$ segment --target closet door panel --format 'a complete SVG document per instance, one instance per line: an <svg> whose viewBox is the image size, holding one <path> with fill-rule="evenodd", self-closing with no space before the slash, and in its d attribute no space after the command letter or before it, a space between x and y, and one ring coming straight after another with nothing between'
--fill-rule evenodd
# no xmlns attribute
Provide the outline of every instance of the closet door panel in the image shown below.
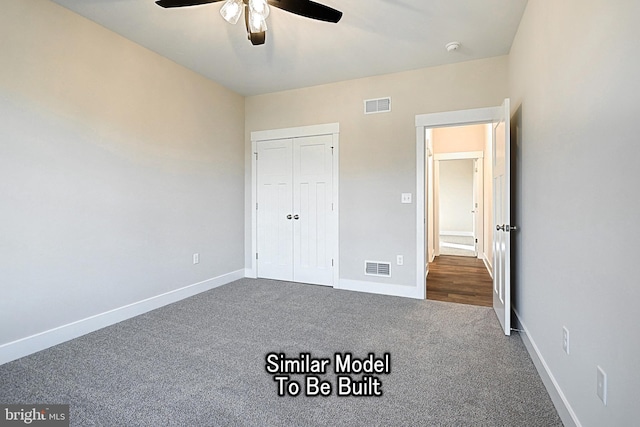
<svg viewBox="0 0 640 427"><path fill-rule="evenodd" d="M293 178L292 139L265 141L258 144L257 181L257 237L258 257L257 264L259 277L282 280L293 280L293 221L292 217L293 209Z"/></svg>
<svg viewBox="0 0 640 427"><path fill-rule="evenodd" d="M331 237L328 232L328 226L332 208L332 153L331 148L332 136L326 135L300 138L295 139L293 145L293 174L294 186L293 197L294 221L293 250L294 280L307 283L327 285L332 285Z"/></svg>

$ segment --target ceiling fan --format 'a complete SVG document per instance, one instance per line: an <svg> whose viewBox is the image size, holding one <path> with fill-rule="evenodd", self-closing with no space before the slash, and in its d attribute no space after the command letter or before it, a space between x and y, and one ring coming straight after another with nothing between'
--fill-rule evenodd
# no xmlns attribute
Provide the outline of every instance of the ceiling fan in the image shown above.
<svg viewBox="0 0 640 427"><path fill-rule="evenodd" d="M193 6L225 1L220 11L224 19L231 24L236 24L244 10L245 22L248 38L253 45L265 44L267 27L266 20L270 12L269 5L282 9L289 12L309 18L327 22L336 23L342 18L342 12L321 4L308 0L159 0L155 3L164 8L171 8Z"/></svg>

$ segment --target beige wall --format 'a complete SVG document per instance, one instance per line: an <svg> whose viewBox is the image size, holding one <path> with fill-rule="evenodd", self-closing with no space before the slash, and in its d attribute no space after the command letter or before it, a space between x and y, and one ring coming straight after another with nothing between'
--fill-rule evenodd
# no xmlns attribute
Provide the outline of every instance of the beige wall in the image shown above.
<svg viewBox="0 0 640 427"><path fill-rule="evenodd" d="M640 289L637 265L640 230L638 226L640 169L638 163L640 148L637 126L640 109L639 2L635 0L538 0L529 2L511 51L510 60L510 94L514 111L512 133L517 145L516 172L515 220L522 230L514 234L515 264L515 306L545 364L582 426L629 426L638 424L638 397L640 393L640 341L638 337ZM602 367L608 376L608 402L606 406L596 396L596 366ZM569 329L571 351L569 356L562 351L562 326Z"/></svg>
<svg viewBox="0 0 640 427"><path fill-rule="evenodd" d="M243 144L244 98L51 2L43 0L3 0L0 16L0 225L0 345L243 268L243 234L244 148ZM200 252L200 265L192 265L192 253Z"/></svg>
<svg viewBox="0 0 640 427"><path fill-rule="evenodd" d="M486 139L486 125L480 125L462 126L438 128L433 129L434 154L444 153L484 151Z"/></svg>
<svg viewBox="0 0 640 427"><path fill-rule="evenodd" d="M245 203L250 206L250 132L254 131L335 122L340 122L340 222L341 278L365 281L372 280L363 274L364 259L395 261L395 255L404 255L404 266L394 266L393 278L377 281L416 286L416 232L415 205L400 204L401 192L416 192L416 141L415 116L419 114L500 105L507 94L507 57L497 57L488 59L355 80L320 86L250 97L246 99L245 163L247 172ZM363 99L392 96L392 113L363 115ZM246 210L246 247L250 247L250 211ZM246 254L246 265L250 264L250 254Z"/></svg>

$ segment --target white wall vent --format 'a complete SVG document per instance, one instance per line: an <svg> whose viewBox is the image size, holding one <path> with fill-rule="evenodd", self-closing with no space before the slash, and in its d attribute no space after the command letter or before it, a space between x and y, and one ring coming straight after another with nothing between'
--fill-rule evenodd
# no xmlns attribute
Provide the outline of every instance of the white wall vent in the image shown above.
<svg viewBox="0 0 640 427"><path fill-rule="evenodd" d="M391 97L387 97L383 98L364 100L364 114L370 114L387 112L391 111Z"/></svg>
<svg viewBox="0 0 640 427"><path fill-rule="evenodd" d="M391 277L390 266L392 265L388 262L365 261L365 275L387 277Z"/></svg>

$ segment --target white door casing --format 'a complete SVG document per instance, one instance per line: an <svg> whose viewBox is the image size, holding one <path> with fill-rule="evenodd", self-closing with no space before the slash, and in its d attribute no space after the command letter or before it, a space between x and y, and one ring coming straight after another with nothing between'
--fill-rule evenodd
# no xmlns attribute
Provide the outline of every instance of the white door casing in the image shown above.
<svg viewBox="0 0 640 427"><path fill-rule="evenodd" d="M503 130L505 151L504 156L506 162L509 158L509 101L507 98L501 107L493 107L417 115L415 121L416 129L417 175L416 196L417 262L416 288L424 298L426 297L425 274L425 264L426 260L425 241L426 210L424 201L425 189L426 130L446 126L458 126L487 123L497 124L499 129ZM507 236L500 244L503 251L503 268L508 269L502 273L503 282L501 286L503 290L502 299L503 304L496 309L496 313L504 330L505 334L510 335L510 324L506 328L506 322L510 322L510 270L508 266L510 259L510 241ZM508 212L510 207L502 204L502 212L507 212L507 216L501 216L505 219L509 219ZM504 185L509 186L508 178L510 171L506 171ZM494 264L494 289L500 289L495 283L496 277ZM494 230L498 222L494 217ZM505 166L509 170L509 165L505 162ZM505 225L509 223L505 222L499 225ZM510 187L506 194L510 193Z"/></svg>
<svg viewBox="0 0 640 427"><path fill-rule="evenodd" d="M493 306L505 334L510 336L511 326L511 307L510 235L511 228L510 221L510 108L509 98L505 100L494 121L493 144L492 150L493 156L493 224L494 229L493 238Z"/></svg>
<svg viewBox="0 0 640 427"><path fill-rule="evenodd" d="M471 159L474 160L474 168L478 168L480 175L479 177L475 171L473 175L473 192L474 206L469 206L469 211L473 218L473 233L475 242L476 254L475 256L479 256L478 247L478 243L482 241L482 226L484 219L482 205L478 203L479 208L474 209L475 203L483 198L482 173L482 160L484 157L484 151L472 151L468 152L460 152L440 153L433 155L434 173L432 185L427 185L427 195L433 198L433 213L432 217L433 227L433 240L435 243L435 256L440 256L440 240L439 236L440 232L440 216L439 212L440 208L440 161ZM430 187L431 193L428 192Z"/></svg>
<svg viewBox="0 0 640 427"><path fill-rule="evenodd" d="M473 206L474 216L474 241L476 256L478 258L482 258L483 256L482 250L485 237L484 234L484 175L483 164L484 158L474 160L474 202Z"/></svg>

